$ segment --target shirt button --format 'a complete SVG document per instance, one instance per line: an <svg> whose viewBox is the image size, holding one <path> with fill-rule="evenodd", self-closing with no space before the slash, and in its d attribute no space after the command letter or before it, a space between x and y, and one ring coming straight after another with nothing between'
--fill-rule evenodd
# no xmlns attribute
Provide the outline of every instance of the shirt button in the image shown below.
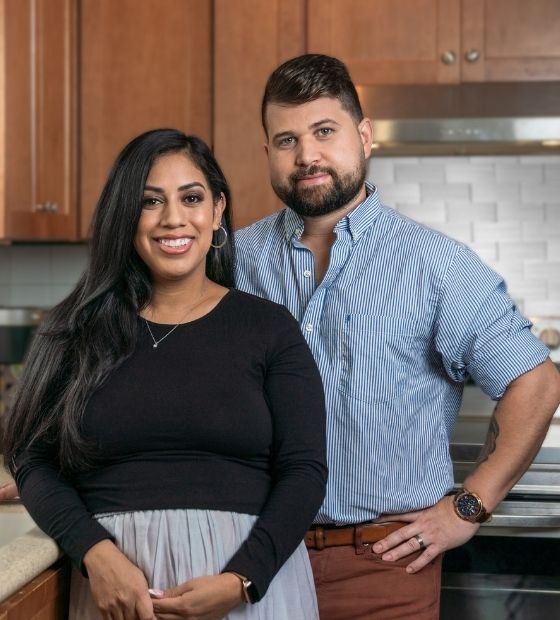
<svg viewBox="0 0 560 620"><path fill-rule="evenodd" d="M304 277L307 278L311 277L311 275L312 275L310 270L305 270L303 273Z"/></svg>
<svg viewBox="0 0 560 620"><path fill-rule="evenodd" d="M308 332L312 332L313 330L313 325L309 323L305 326L305 330Z"/></svg>

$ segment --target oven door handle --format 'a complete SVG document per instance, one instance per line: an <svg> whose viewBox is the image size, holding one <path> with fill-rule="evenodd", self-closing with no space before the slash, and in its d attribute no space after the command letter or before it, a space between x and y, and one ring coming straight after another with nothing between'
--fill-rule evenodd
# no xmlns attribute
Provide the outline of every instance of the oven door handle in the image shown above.
<svg viewBox="0 0 560 620"><path fill-rule="evenodd" d="M483 524L482 527L513 527L536 528L560 528L560 515L541 515L537 516L533 515L506 515L494 513L491 520Z"/></svg>

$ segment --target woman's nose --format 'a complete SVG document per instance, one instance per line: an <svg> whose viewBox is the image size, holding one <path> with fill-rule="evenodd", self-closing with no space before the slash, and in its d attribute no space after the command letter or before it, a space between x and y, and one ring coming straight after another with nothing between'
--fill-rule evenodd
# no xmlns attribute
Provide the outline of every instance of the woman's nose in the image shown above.
<svg viewBox="0 0 560 620"><path fill-rule="evenodd" d="M185 210L179 202L175 200L169 200L165 205L162 213L161 224L164 226L172 227L176 228L184 225L186 216Z"/></svg>

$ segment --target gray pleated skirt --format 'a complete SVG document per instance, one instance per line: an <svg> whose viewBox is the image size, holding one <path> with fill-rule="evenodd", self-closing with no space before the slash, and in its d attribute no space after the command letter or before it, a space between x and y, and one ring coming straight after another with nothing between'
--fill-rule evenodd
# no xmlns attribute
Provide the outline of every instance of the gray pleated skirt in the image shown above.
<svg viewBox="0 0 560 620"><path fill-rule="evenodd" d="M130 560L144 572L150 588L163 590L180 584L192 578L219 573L248 536L257 516L219 511L188 509L129 512L98 515L97 519L115 538L116 545ZM253 605L240 605L228 614L227 620L315 620L319 619L312 573L305 545L301 543L277 574L262 600ZM75 569L72 575L69 620L97 620L101 618L90 592L89 582Z"/></svg>

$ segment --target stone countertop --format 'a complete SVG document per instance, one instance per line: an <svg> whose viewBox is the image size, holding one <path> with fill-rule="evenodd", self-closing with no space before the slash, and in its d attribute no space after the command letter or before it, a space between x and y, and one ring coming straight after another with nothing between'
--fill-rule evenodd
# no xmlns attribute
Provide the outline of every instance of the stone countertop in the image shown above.
<svg viewBox="0 0 560 620"><path fill-rule="evenodd" d="M0 547L0 601L3 601L54 563L62 554L57 544L37 527L33 527L25 534ZM21 513L22 517L26 516L26 511L23 505L16 503L0 503L0 521L4 513ZM0 484L9 481L10 477L4 468L2 456L0 454Z"/></svg>

